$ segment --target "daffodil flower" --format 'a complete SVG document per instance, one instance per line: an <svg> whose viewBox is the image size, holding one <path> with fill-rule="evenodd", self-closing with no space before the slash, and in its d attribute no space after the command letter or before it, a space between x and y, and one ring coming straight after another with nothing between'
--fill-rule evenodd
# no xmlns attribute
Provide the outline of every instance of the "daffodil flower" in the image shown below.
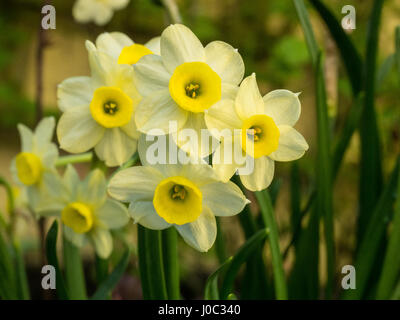
<svg viewBox="0 0 400 320"><path fill-rule="evenodd" d="M55 144L51 142L54 133L55 121L53 117L48 117L41 120L33 133L29 128L22 124L18 124L18 129L21 139L21 151L13 160L11 164L11 171L16 183L22 190L26 190L26 194L29 206L36 214L40 214L49 198L58 196L57 191L59 189L60 183L55 167L55 162L58 157L58 150Z"/></svg>
<svg viewBox="0 0 400 320"><path fill-rule="evenodd" d="M134 84L133 69L130 65L119 64L108 54L97 49L93 43L87 40L86 45L89 52L89 59L91 71L91 77L73 77L62 82L58 87L58 105L63 113L58 124L57 133L61 148L72 153L79 153L84 152L94 147L97 156L109 166L115 166L120 165L127 161L136 151L139 134L136 128L134 117L135 108L140 98Z"/></svg>
<svg viewBox="0 0 400 320"><path fill-rule="evenodd" d="M87 23L93 21L96 25L102 26L108 23L111 19L113 15L114 11L119 10L125 8L128 4L130 0L77 0L74 5L72 11L73 16L76 21L80 23Z"/></svg>
<svg viewBox="0 0 400 320"><path fill-rule="evenodd" d="M53 216L59 216L64 226L64 236L77 247L82 247L88 240L92 243L98 256L102 258L106 258L111 254L113 247L113 242L110 229L117 229L123 227L129 220L127 209L124 205L107 197L106 188L106 180L104 175L101 170L97 169L93 170L82 182L73 166L68 165L63 177L63 188L61 189L63 196L60 201L52 203L52 209L47 214Z"/></svg>
<svg viewBox="0 0 400 320"><path fill-rule="evenodd" d="M232 216L240 212L248 202L239 188L232 182L223 183L219 181L213 169L205 164L194 165L190 164L184 165L179 164L171 165L138 166L122 170L111 179L108 188L108 193L114 198L120 201L129 203L129 212L135 222L149 229L160 230L174 226L186 242L198 251L205 252L211 248L215 240L217 231L215 216Z"/></svg>
<svg viewBox="0 0 400 320"><path fill-rule="evenodd" d="M290 161L298 159L308 150L308 144L300 133L293 128L294 124L298 121L301 111L301 107L298 95L287 90L275 90L262 97L257 86L255 74L243 79L235 99L223 99L208 110L205 119L209 129L218 129L214 132L220 132L227 127L233 133L231 138L222 138L221 143L214 155L213 166L223 181L229 180L232 176L243 164L233 161L226 163L219 158L227 148L231 150L239 150L247 157L252 157L254 161L254 169L251 174L239 176L242 182L246 188L252 191L259 191L268 187L274 177L274 161ZM231 144L241 144L237 149ZM233 155L232 159L239 159ZM238 132L239 136L234 132Z"/></svg>
<svg viewBox="0 0 400 320"><path fill-rule="evenodd" d="M237 91L237 86L244 76L244 66L243 61L239 53L227 43L220 41L214 41L204 47L192 31L183 25L176 24L168 27L163 31L160 41L160 55L145 55L134 65L137 88L143 98L138 106L135 116L137 126L141 132L150 133L152 129L162 130L166 133L173 133L169 121L176 121L176 132L186 128L195 129L199 138L201 137L200 129L206 129L204 118L204 111L223 98L233 97ZM179 134L174 136L178 145L190 153L196 152L201 158L211 153L212 149L202 145L203 141L197 143L199 149L195 150L192 145L187 143L186 139Z"/></svg>
<svg viewBox="0 0 400 320"><path fill-rule="evenodd" d="M108 33L106 32L99 35L96 40L96 44L97 50L107 53L109 55L116 61L120 64L127 64L131 65L135 64L144 56L150 54L160 54L160 37L153 38L143 45L134 42L133 40L123 33L119 32L114 32Z"/></svg>

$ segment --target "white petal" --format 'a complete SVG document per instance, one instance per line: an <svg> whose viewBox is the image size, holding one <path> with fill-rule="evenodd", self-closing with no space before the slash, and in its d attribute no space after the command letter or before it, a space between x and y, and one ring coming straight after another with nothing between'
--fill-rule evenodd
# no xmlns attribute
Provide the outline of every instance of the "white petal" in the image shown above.
<svg viewBox="0 0 400 320"><path fill-rule="evenodd" d="M138 90L141 95L144 96L152 95L156 91L163 89L167 89L169 84L169 80L171 75L167 72L163 64L160 56L152 54L150 54L142 57L133 67L135 71L135 82Z"/></svg>
<svg viewBox="0 0 400 320"><path fill-rule="evenodd" d="M85 234L81 234L75 233L72 229L67 226L64 225L63 231L65 238L75 246L79 248L82 247L85 241Z"/></svg>
<svg viewBox="0 0 400 320"><path fill-rule="evenodd" d="M213 152L219 144L213 135L208 131L204 118L204 113L189 113L187 120L185 124L176 134L172 134L173 139L180 148L191 156L195 158L203 158L207 156ZM194 130L196 134L192 134L193 130Z"/></svg>
<svg viewBox="0 0 400 320"><path fill-rule="evenodd" d="M41 144L43 143L47 143L51 142L54 132L55 125L55 121L54 117L46 117L41 120L35 130L35 133L36 141Z"/></svg>
<svg viewBox="0 0 400 320"><path fill-rule="evenodd" d="M128 36L123 33L119 32L114 32L108 33L106 32L99 35L96 40L96 45L97 49L105 52L111 56L118 61L119 56L121 52L124 47L130 46L134 43Z"/></svg>
<svg viewBox="0 0 400 320"><path fill-rule="evenodd" d="M252 75L245 78L241 84L235 101L236 110L238 114L241 119L245 119L257 114L264 114L264 103L258 88L254 72Z"/></svg>
<svg viewBox="0 0 400 320"><path fill-rule="evenodd" d="M33 132L26 126L22 124L18 124L18 130L20 135L21 143L21 150L24 152L31 152L33 148L33 143L34 139L33 136Z"/></svg>
<svg viewBox="0 0 400 320"><path fill-rule="evenodd" d="M125 125L119 128L131 138L137 140L139 139L140 133L137 129L135 121L134 116L132 116L131 119L128 124Z"/></svg>
<svg viewBox="0 0 400 320"><path fill-rule="evenodd" d="M146 43L145 42L144 46L151 50L154 54L159 55L160 55L160 39L162 38L158 36L151 39Z"/></svg>
<svg viewBox="0 0 400 320"><path fill-rule="evenodd" d="M260 191L268 187L272 181L274 174L274 161L268 157L264 156L254 160L254 169L252 173L248 175L241 175L240 178L243 184L248 190L253 191Z"/></svg>
<svg viewBox="0 0 400 320"><path fill-rule="evenodd" d="M167 228L171 225L158 215L154 208L152 201L134 201L129 207L129 212L133 219L135 223L138 223L143 226L150 229L155 230L162 230Z"/></svg>
<svg viewBox="0 0 400 320"><path fill-rule="evenodd" d="M128 202L132 202L142 200L150 200L152 201L155 189L158 184L163 178L159 171L152 167L135 166L118 172L111 178L108 187L108 194L119 201Z"/></svg>
<svg viewBox="0 0 400 320"><path fill-rule="evenodd" d="M77 0L74 5L72 11L73 16L76 21L80 23L85 23L89 22L92 18L94 14L94 12L92 6L93 1L81 0Z"/></svg>
<svg viewBox="0 0 400 320"><path fill-rule="evenodd" d="M215 104L205 112L205 120L208 130L217 130L221 135L216 135L217 139L221 136L223 132L227 130L231 130L231 135L235 134L234 133L234 129L241 129L242 125L242 121L238 116L235 110L235 105L233 100L225 99L221 100Z"/></svg>
<svg viewBox="0 0 400 320"><path fill-rule="evenodd" d="M221 78L223 82L227 82L236 85L240 83L243 78L245 69L243 60L238 51L228 44L224 42L220 41L213 41L206 46L205 49L206 61L211 67Z"/></svg>
<svg viewBox="0 0 400 320"><path fill-rule="evenodd" d="M108 4L113 8L113 9L118 10L125 8L128 4L130 0L109 0Z"/></svg>
<svg viewBox="0 0 400 320"><path fill-rule="evenodd" d="M93 243L96 252L99 257L105 259L109 257L113 249L113 240L111 234L109 230L97 227L91 231L89 235L91 240Z"/></svg>
<svg viewBox="0 0 400 320"><path fill-rule="evenodd" d="M169 121L177 121L177 128L180 129L187 122L188 112L179 107L170 97L168 89L155 92L150 96L143 98L139 104L135 113L135 119L139 131L146 133L153 129L162 130L165 134L169 133Z"/></svg>
<svg viewBox="0 0 400 320"><path fill-rule="evenodd" d="M92 148L102 139L105 129L96 122L91 116L89 106L79 106L68 109L60 118L57 128L57 135L60 143L60 147L65 150L72 153L79 153L84 152Z"/></svg>
<svg viewBox="0 0 400 320"><path fill-rule="evenodd" d="M85 43L85 45L88 51L89 58L89 62L92 78L92 83L94 89L101 86L112 86L115 72L115 68L124 66L116 64L113 58L104 52L98 50L93 43L87 40ZM129 67L128 65L125 66Z"/></svg>
<svg viewBox="0 0 400 320"><path fill-rule="evenodd" d="M57 90L58 107L64 112L71 108L78 106L89 105L91 100L92 100L94 87L93 87L91 77L82 76L78 77L68 78L58 85Z"/></svg>
<svg viewBox="0 0 400 320"><path fill-rule="evenodd" d="M66 187L70 199L76 199L77 197L78 189L77 187L80 183L80 179L78 174L76 170L73 165L69 164L68 164L63 176L63 183Z"/></svg>
<svg viewBox="0 0 400 320"><path fill-rule="evenodd" d="M237 214L241 212L248 201L242 192L239 187L229 180L227 183L217 182L205 185L201 189L203 197L203 205L207 206L212 212L216 216L232 216Z"/></svg>
<svg viewBox="0 0 400 320"><path fill-rule="evenodd" d="M278 126L280 132L279 143L278 149L274 152L269 155L270 158L276 161L289 161L296 160L302 157L308 149L308 145L303 136L296 130L290 126L286 125Z"/></svg>
<svg viewBox="0 0 400 320"><path fill-rule="evenodd" d="M176 67L186 62L192 62L196 61L205 62L205 51L200 41L190 29L183 25L179 24L174 25L171 25L164 30L161 36L160 45L160 49L163 62L167 70L171 73L173 73Z"/></svg>
<svg viewBox="0 0 400 320"><path fill-rule="evenodd" d="M105 4L100 3L95 10L94 19L95 23L99 26L102 26L108 23L111 19L114 13L111 7L110 7Z"/></svg>
<svg viewBox="0 0 400 320"><path fill-rule="evenodd" d="M221 85L221 99L226 99L235 100L236 97L238 92L239 87L236 85L235 85L228 83L223 82Z"/></svg>
<svg viewBox="0 0 400 320"><path fill-rule="evenodd" d="M298 95L288 90L275 90L263 96L263 100L265 105L265 112L268 116L272 117L277 125L288 125L293 126L298 120L300 116L301 110L301 105L299 100Z"/></svg>
<svg viewBox="0 0 400 320"><path fill-rule="evenodd" d="M191 246L197 250L201 252L205 252L209 250L212 246L215 241L216 237L217 230L215 217L207 207L203 207L203 211L199 218L194 222L185 224L181 226L177 225L176 228L185 241L187 243Z"/></svg>
<svg viewBox="0 0 400 320"><path fill-rule="evenodd" d="M79 187L78 194L79 200L92 205L96 207L102 206L106 200L106 185L107 183L103 172L99 169L94 169L96 170L91 171Z"/></svg>
<svg viewBox="0 0 400 320"><path fill-rule="evenodd" d="M103 206L102 206L96 211L96 215L102 225L108 229L115 229L120 228L127 224L129 220L128 211L124 205L119 202L109 199L107 199Z"/></svg>
<svg viewBox="0 0 400 320"><path fill-rule="evenodd" d="M55 144L51 143L49 143L45 145L43 154L42 155L42 163L45 167L50 168L52 168L54 165L58 157L59 153L58 154L58 149Z"/></svg>
<svg viewBox="0 0 400 320"><path fill-rule="evenodd" d="M219 179L218 178L215 172L211 166L203 163L195 164L190 163L186 165L182 165L179 174L185 177L196 184L198 187L215 182Z"/></svg>
<svg viewBox="0 0 400 320"><path fill-rule="evenodd" d="M105 164L110 167L121 165L125 162L136 152L137 148L137 140L131 138L121 130L118 128L106 129L103 137L100 142L96 145L95 150L96 153L101 160L105 161Z"/></svg>

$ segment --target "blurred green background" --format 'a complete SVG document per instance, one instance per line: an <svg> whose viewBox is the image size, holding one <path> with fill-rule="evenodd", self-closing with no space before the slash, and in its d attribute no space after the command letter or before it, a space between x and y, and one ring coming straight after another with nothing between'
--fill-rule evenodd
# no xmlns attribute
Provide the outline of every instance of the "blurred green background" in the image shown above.
<svg viewBox="0 0 400 320"><path fill-rule="evenodd" d="M310 192L314 177L314 166L316 137L315 94L314 76L303 34L292 1L268 0L202 0L196 1L182 0L177 2L184 22L205 44L214 40L223 40L238 49L245 62L246 75L256 72L261 94L281 88L301 93L302 114L299 122L296 126L309 143L310 149L302 159L298 161L301 175L303 200ZM24 123L33 128L35 121L36 90L38 69L37 60L38 39L41 17L41 8L45 2L37 0L1 1L0 11L0 175L11 181L9 167L11 160L19 151L20 144L16 127L17 123ZM57 15L56 30L44 31L47 43L44 50L43 65L43 102L45 114L59 116L56 98L56 85L70 76L88 75L89 69L84 40L89 39L94 41L99 34L106 31L119 31L128 34L135 42L143 43L160 34L169 23L163 7L155 0L132 0L127 8L116 12L110 23L104 27L78 24L72 19L72 0L53 0ZM386 60L394 51L394 29L400 22L400 2L396 0L387 0L383 10L380 34L377 81L377 108L378 124L383 146L383 167L385 176L389 173L400 150L400 112L399 103L400 83L394 67ZM335 186L334 199L334 215L337 261L338 268L348 263L354 248L358 192L359 139L356 133L352 140ZM317 13L309 6L310 18L320 46L325 53L325 69L329 111L334 131L339 131L351 105L352 99L349 81L334 43ZM182 279L182 293L187 298L201 298L204 281L217 265L214 249L206 254L199 254L181 242L180 247ZM39 295L40 257L38 231L29 214L25 214L17 226L24 248L28 249L26 261L32 289ZM280 230L281 248L285 248L290 240L289 193L290 165L279 162L273 187L281 187L276 202L276 213ZM349 34L359 52L364 52L366 39L367 19L370 13L372 1L360 0L331 0L324 2L340 21L342 17L341 8L349 4L356 8L356 29ZM223 233L231 255L243 243L244 237L237 218L222 220ZM117 298L137 298L141 296L135 263L133 260L126 281L115 293ZM135 247L135 236L130 225L120 236L130 240ZM293 262L291 250L284 262L285 272L290 272ZM5 193L0 189L0 211L5 212ZM88 261L94 257L89 247L85 253ZM78 165L83 176L88 168L84 165ZM323 284L325 266L321 263L321 280ZM324 262L324 250L320 250ZM89 265L88 273L92 272Z"/></svg>

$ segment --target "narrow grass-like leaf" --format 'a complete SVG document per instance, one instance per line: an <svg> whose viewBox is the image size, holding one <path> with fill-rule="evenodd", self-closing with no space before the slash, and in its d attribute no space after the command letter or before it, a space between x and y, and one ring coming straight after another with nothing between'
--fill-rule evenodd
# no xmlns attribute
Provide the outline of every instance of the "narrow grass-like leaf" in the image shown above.
<svg viewBox="0 0 400 320"><path fill-rule="evenodd" d="M275 293L277 299L283 300L288 298L285 275L283 268L282 256L280 250L279 241L279 237L277 224L274 216L274 212L268 190L264 190L259 192L255 192L256 197L261 211L261 215L265 226L269 231L269 243L271 252L273 273L274 277Z"/></svg>
<svg viewBox="0 0 400 320"><path fill-rule="evenodd" d="M373 269L374 263L379 252L380 247L384 238L387 225L391 218L393 211L394 196L397 186L399 170L399 160L398 160L387 184L374 210L360 245L357 255L355 266L357 273L357 288L354 290L347 290L343 295L345 299L359 299L363 298Z"/></svg>
<svg viewBox="0 0 400 320"><path fill-rule="evenodd" d="M5 240L0 229L0 298L6 300L11 300L18 299L18 291L15 271L11 254L10 248Z"/></svg>
<svg viewBox="0 0 400 320"><path fill-rule="evenodd" d="M70 242L64 237L63 246L64 254L65 276L66 283L67 287L67 291L69 299L74 300L86 300L87 298L85 279L82 261L79 248L74 245Z"/></svg>
<svg viewBox="0 0 400 320"><path fill-rule="evenodd" d="M398 174L396 201L390 237L380 278L376 295L377 299L389 299L393 291L395 284L400 272L400 204L400 174Z"/></svg>
<svg viewBox="0 0 400 320"><path fill-rule="evenodd" d="M204 296L205 300L220 300L219 293L218 283L219 275L231 264L233 257L229 257L216 271L209 276L206 282L205 288L205 292Z"/></svg>
<svg viewBox="0 0 400 320"><path fill-rule="evenodd" d="M227 259L225 243L224 235L223 231L221 227L221 222L219 217L216 217L217 229L217 234L215 242L215 249L217 257L219 262L222 263Z"/></svg>
<svg viewBox="0 0 400 320"><path fill-rule="evenodd" d="M97 284L101 284L108 276L109 259L104 259L100 258L96 253L95 261L96 271L96 280Z"/></svg>
<svg viewBox="0 0 400 320"><path fill-rule="evenodd" d="M366 52L365 71L365 93L364 106L361 117L360 126L361 149L360 160L361 158L359 188L359 213L357 239L359 241L363 238L375 206L378 201L382 188L381 150L375 108L375 95L377 48L379 47L379 33L380 19L384 0L375 0L372 9L368 27Z"/></svg>
<svg viewBox="0 0 400 320"><path fill-rule="evenodd" d="M162 242L163 258L165 274L165 278L168 296L168 300L176 300L180 299L180 290L179 267L179 263L177 237L177 233L175 228L169 228L162 231Z"/></svg>
<svg viewBox="0 0 400 320"><path fill-rule="evenodd" d="M242 265L246 261L253 251L254 249L258 247L258 244L262 242L268 234L268 229L262 229L256 233L241 247L233 258L226 272L222 285L221 289L220 294L221 299L227 299L228 295L232 292L234 282L237 275Z"/></svg>
<svg viewBox="0 0 400 320"><path fill-rule="evenodd" d="M301 199L300 194L300 187L299 170L297 162L294 162L291 167L290 184L290 202L291 214L290 218L291 226L291 232L293 236L301 224L301 210L300 203ZM293 244L297 252L297 247L295 241ZM284 255L285 257L285 252Z"/></svg>
<svg viewBox="0 0 400 320"><path fill-rule="evenodd" d="M146 300L151 299L150 285L149 276L149 270L147 269L146 258L146 247L145 228L140 225L137 226L138 242L138 254L139 270L141 281L141 282L143 297Z"/></svg>
<svg viewBox="0 0 400 320"><path fill-rule="evenodd" d="M16 274L18 289L19 295L19 299L24 300L28 300L30 299L30 295L27 276L26 272L24 259L22 250L19 243L15 239L13 245L13 246L15 254Z"/></svg>
<svg viewBox="0 0 400 320"><path fill-rule="evenodd" d="M108 297L119 281L123 275L128 265L130 256L130 250L128 247L125 251L122 257L119 262L115 268L111 273L101 284L91 298L91 300L104 300Z"/></svg>
<svg viewBox="0 0 400 320"><path fill-rule="evenodd" d="M379 89L382 85L390 72L393 68L395 63L395 54L390 54L384 61L380 67L377 74L376 79L376 88Z"/></svg>
<svg viewBox="0 0 400 320"><path fill-rule="evenodd" d="M296 10L298 16L301 24L309 52L311 57L312 63L314 67L317 65L318 54L319 50L314 34L307 10L303 0L293 0Z"/></svg>
<svg viewBox="0 0 400 320"><path fill-rule="evenodd" d="M56 281L57 295L59 299L65 300L69 299L65 285L63 276L61 272L60 267L58 260L57 253L57 248L58 226L58 222L59 221L55 220L49 230L46 237L46 251L47 259L48 263L54 267L56 271Z"/></svg>
<svg viewBox="0 0 400 320"><path fill-rule="evenodd" d="M395 32L395 58L397 69L399 80L400 82L400 26L397 26Z"/></svg>
<svg viewBox="0 0 400 320"><path fill-rule="evenodd" d="M342 60L346 68L347 72L352 88L353 93L356 97L362 89L362 60L360 56L355 47L346 33L339 22L327 7L319 0L310 0L315 9L316 9L327 26L332 37L334 39L342 58Z"/></svg>

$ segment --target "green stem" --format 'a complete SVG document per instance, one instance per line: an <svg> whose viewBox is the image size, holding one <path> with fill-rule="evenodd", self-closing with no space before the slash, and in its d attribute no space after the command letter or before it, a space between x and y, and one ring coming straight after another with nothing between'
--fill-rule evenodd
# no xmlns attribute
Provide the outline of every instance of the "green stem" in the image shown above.
<svg viewBox="0 0 400 320"><path fill-rule="evenodd" d="M168 296L168 299L173 300L180 300L180 290L179 267L179 263L177 241L177 234L176 229L172 227L162 231L162 239L163 257L165 273L165 278Z"/></svg>
<svg viewBox="0 0 400 320"><path fill-rule="evenodd" d="M93 154L92 152L88 152L86 153L74 155L71 155L59 157L55 164L56 167L64 166L68 164L81 163L85 162L89 162L92 160Z"/></svg>
<svg viewBox="0 0 400 320"><path fill-rule="evenodd" d="M146 239L145 235L146 229L140 225L138 225L137 231L138 239L137 237L138 247L139 272L140 274L141 282L143 298L145 300L147 300L151 298L150 286L149 275L146 262Z"/></svg>
<svg viewBox="0 0 400 320"><path fill-rule="evenodd" d="M69 298L73 300L86 300L87 298L85 280L83 266L82 261L80 256L80 252L79 248L74 245L70 242L64 237L63 246L64 253L65 275Z"/></svg>
<svg viewBox="0 0 400 320"><path fill-rule="evenodd" d="M265 190L258 192L254 192L260 206L262 217L266 228L268 228L269 234L269 242L271 251L273 271L274 275L275 290L276 298L280 300L284 300L288 298L288 296L285 278L285 274L283 268L282 257L280 252L279 241L278 228L275 220L274 213L271 201L269 194L267 190Z"/></svg>
<svg viewBox="0 0 400 320"><path fill-rule="evenodd" d="M99 285L106 279L108 275L108 271L109 261L108 259L103 259L96 255L96 280L98 285Z"/></svg>

